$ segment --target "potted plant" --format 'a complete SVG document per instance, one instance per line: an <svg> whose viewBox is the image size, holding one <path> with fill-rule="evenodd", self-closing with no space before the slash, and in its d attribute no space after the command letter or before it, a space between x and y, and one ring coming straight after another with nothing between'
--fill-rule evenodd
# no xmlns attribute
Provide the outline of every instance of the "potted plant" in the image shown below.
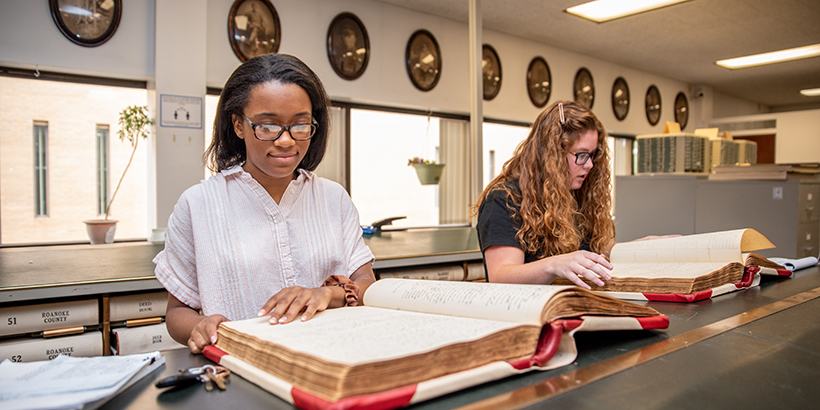
<svg viewBox="0 0 820 410"><path fill-rule="evenodd" d="M418 157L413 157L408 160L408 166L413 166L417 174L419 180L422 185L434 185L439 183L443 170L444 164L436 164L435 161L428 160Z"/></svg>
<svg viewBox="0 0 820 410"><path fill-rule="evenodd" d="M147 138L149 127L153 124L153 120L149 119L147 114L148 110L148 106L128 106L120 112L119 121L120 128L118 134L121 141L128 141L132 147L132 152L130 157L114 191L105 207L105 215L104 219L92 219L84 221L91 244L113 243L117 220L109 218L111 206L117 194L136 153L139 139L143 139Z"/></svg>

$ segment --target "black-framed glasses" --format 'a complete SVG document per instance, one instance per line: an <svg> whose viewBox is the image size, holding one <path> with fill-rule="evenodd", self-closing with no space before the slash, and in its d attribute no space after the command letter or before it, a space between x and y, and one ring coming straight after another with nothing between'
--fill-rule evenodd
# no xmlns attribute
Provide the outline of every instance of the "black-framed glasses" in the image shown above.
<svg viewBox="0 0 820 410"><path fill-rule="evenodd" d="M285 126L274 124L253 123L250 119L243 115L245 119L249 124L254 132L255 137L261 141L275 141L280 138L285 131L288 131L292 139L299 141L303 141L311 139L316 132L319 123L314 119L312 123L306 124L296 124Z"/></svg>
<svg viewBox="0 0 820 410"><path fill-rule="evenodd" d="M589 159L592 159L593 163L601 156L601 150L596 150L591 152L578 152L580 153L567 152L575 156L575 164L580 166L585 164Z"/></svg>

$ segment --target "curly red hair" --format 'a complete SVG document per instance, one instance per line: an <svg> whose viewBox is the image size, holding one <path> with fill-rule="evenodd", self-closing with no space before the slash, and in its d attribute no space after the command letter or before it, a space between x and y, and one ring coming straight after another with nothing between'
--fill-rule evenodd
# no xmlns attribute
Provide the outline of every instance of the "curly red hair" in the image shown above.
<svg viewBox="0 0 820 410"><path fill-rule="evenodd" d="M546 108L536 119L526 139L518 145L512 157L504 165L501 172L484 190L472 208L474 216L480 205L492 190L501 190L505 192L508 204L520 205L520 211L514 217L522 223L517 238L525 252L535 254L540 258L577 251L582 241L586 241L594 252L606 253L615 235L614 224L610 216L611 202L609 156L605 130L602 124L590 110L574 102L560 100ZM570 190L569 172L567 156L568 151L586 130L595 130L598 134L597 150L601 153L580 189ZM513 191L508 183L517 180L520 192ZM560 122L559 104L563 105L564 124Z"/></svg>

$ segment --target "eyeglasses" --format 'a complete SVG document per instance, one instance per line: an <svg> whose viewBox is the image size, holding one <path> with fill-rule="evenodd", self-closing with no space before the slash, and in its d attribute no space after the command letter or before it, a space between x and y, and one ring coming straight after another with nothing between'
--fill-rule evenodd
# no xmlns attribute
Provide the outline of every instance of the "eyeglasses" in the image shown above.
<svg viewBox="0 0 820 410"><path fill-rule="evenodd" d="M311 139L314 135L318 126L318 122L314 119L312 123L308 124L296 124L285 126L274 124L253 123L250 119L243 115L243 116L253 129L255 137L261 141L275 141L280 138L285 131L288 131L292 139L299 141L303 141Z"/></svg>
<svg viewBox="0 0 820 410"><path fill-rule="evenodd" d="M592 159L593 163L601 156L601 150L596 150L591 152L579 152L581 153L567 152L575 156L575 164L580 166L585 164L589 159Z"/></svg>

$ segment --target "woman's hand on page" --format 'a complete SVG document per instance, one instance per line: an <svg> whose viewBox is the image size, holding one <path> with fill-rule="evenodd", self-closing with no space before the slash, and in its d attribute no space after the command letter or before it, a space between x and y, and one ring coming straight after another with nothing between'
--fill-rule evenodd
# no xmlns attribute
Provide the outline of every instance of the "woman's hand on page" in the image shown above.
<svg viewBox="0 0 820 410"><path fill-rule="evenodd" d="M337 295L339 300L344 300L344 291L341 287L333 286L324 286L316 288L305 288L297 286L283 289L268 300L258 313L259 317L267 314L271 315L270 324L288 323L298 318L302 321L308 320L314 316L316 312L322 311L328 308L334 299L334 290L341 294Z"/></svg>
<svg viewBox="0 0 820 410"><path fill-rule="evenodd" d="M579 250L568 254L558 255L551 257L552 269L555 276L568 280L580 287L591 289L591 287L580 278L584 278L593 283L599 286L605 286L604 280L608 281L612 278L607 271L613 268L608 260L603 255L591 252Z"/></svg>
<svg viewBox="0 0 820 410"><path fill-rule="evenodd" d="M194 328L188 341L188 346L192 353L197 354L202 353L202 349L206 346L214 344L217 342L217 329L219 324L228 320L225 316L217 314L213 315L207 316L200 320Z"/></svg>

